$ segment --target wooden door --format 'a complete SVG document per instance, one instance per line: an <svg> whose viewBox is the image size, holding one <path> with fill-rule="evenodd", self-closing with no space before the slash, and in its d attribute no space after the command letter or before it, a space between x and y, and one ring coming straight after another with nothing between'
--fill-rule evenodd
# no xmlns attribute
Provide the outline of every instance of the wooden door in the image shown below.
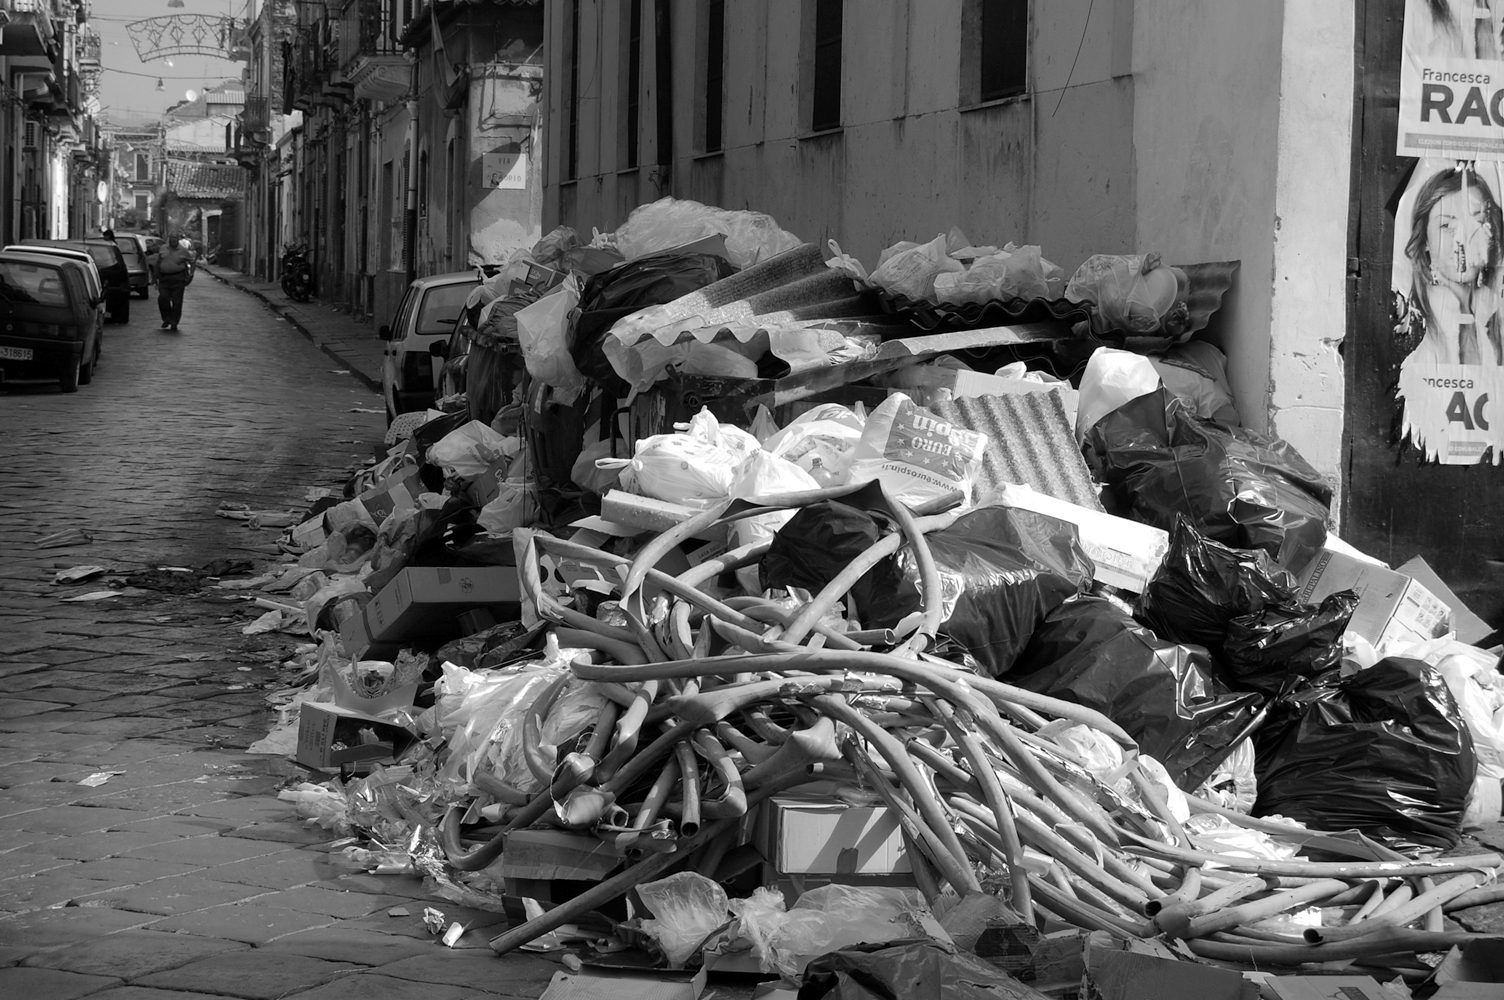
<svg viewBox="0 0 1504 1000"><path fill-rule="evenodd" d="M1416 161L1396 155L1404 0L1357 0L1355 52L1356 92L1353 138L1353 198L1350 212L1349 315L1345 347L1345 485L1343 495L1343 537L1361 549L1395 566L1419 553L1475 612L1496 626L1504 623L1504 466L1449 466L1423 462L1417 448L1399 442L1401 408L1394 394L1404 353L1393 337L1391 270L1395 204Z"/></svg>

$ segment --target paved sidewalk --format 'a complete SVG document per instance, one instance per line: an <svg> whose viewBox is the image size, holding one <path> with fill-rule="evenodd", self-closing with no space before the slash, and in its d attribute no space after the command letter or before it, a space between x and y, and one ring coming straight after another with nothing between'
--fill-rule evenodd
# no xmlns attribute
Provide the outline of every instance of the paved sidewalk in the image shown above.
<svg viewBox="0 0 1504 1000"><path fill-rule="evenodd" d="M200 262L199 268L211 276L259 299L306 336L324 353L341 364L373 390L381 391L384 342L377 337L373 326L314 301L307 303L297 303L288 298L277 283L262 280L241 272Z"/></svg>

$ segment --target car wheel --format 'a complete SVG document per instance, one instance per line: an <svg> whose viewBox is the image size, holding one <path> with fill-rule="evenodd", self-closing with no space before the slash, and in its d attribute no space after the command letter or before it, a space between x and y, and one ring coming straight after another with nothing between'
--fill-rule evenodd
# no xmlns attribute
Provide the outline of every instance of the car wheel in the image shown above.
<svg viewBox="0 0 1504 1000"><path fill-rule="evenodd" d="M60 376L60 388L63 393L73 393L77 391L82 380L82 356L68 369Z"/></svg>

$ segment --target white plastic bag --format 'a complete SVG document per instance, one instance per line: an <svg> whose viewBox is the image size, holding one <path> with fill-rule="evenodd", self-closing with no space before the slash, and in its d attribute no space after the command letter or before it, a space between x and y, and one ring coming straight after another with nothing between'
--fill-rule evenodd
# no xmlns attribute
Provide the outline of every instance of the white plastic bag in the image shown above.
<svg viewBox="0 0 1504 1000"><path fill-rule="evenodd" d="M839 404L821 404L796 417L789 425L766 439L765 450L776 456L795 463L808 472L820 467L828 480L820 485L841 485L845 482L865 425L865 419L850 409Z"/></svg>
<svg viewBox="0 0 1504 1000"><path fill-rule="evenodd" d="M1231 810L1246 814L1250 813L1257 799L1257 783L1255 771L1255 753L1251 739L1243 739L1229 756L1224 759L1196 792L1199 797Z"/></svg>
<svg viewBox="0 0 1504 1000"><path fill-rule="evenodd" d="M856 280L865 282L869 276L865 266L856 258L845 253L840 246L833 238L827 241L832 256L825 261L828 267L847 272Z"/></svg>
<svg viewBox="0 0 1504 1000"><path fill-rule="evenodd" d="M573 738L596 721L606 700L594 684L571 678L558 696L542 724L536 749L551 771L557 766L559 745ZM524 729L518 726L508 736L497 760L497 769L516 790L531 794L541 789L542 785L533 775L523 756Z"/></svg>
<svg viewBox="0 0 1504 1000"><path fill-rule="evenodd" d="M585 385L585 378L576 367L567 342L569 313L579 304L580 286L577 278L572 274L560 286L538 300L516 312L518 336L526 367L530 375L564 393L576 393Z"/></svg>
<svg viewBox="0 0 1504 1000"><path fill-rule="evenodd" d="M1043 258L1039 246L1031 245L999 251L993 254L976 258L965 272L948 272L937 276L934 286L937 302L950 304L983 304L993 300L1016 298L1026 299L1053 298L1063 274L1059 268ZM1057 279L1052 287L1051 276Z"/></svg>
<svg viewBox="0 0 1504 1000"><path fill-rule="evenodd" d="M504 437L486 424L473 420L443 437L428 449L427 458L429 462L442 468L447 478L472 479L486 472L491 463L500 458L515 456L520 452L520 440L513 437Z"/></svg>
<svg viewBox="0 0 1504 1000"><path fill-rule="evenodd" d="M910 245L891 254L871 273L870 283L895 295L901 295L913 300L934 300L936 277L948 272L960 273L966 269L962 263L948 256L946 235L941 234L927 244Z"/></svg>
<svg viewBox="0 0 1504 1000"><path fill-rule="evenodd" d="M894 393L868 416L850 468L850 483L878 479L890 496L913 508L958 492L965 502L970 502L975 481L980 472L988 437L984 434L958 427L915 404L904 393Z"/></svg>
<svg viewBox="0 0 1504 1000"><path fill-rule="evenodd" d="M1103 347L1092 353L1081 380L1077 414L1076 435L1079 442L1103 418L1129 401L1157 390L1161 383L1158 373L1146 357L1132 352Z"/></svg>
<svg viewBox="0 0 1504 1000"><path fill-rule="evenodd" d="M822 485L798 465L759 449L746 459L739 468L728 492L730 497L749 500L788 493L816 490ZM772 538L783 525L794 516L794 511L789 510L740 519L732 524L732 534L738 546ZM736 570L737 579L749 593L761 592L758 567L754 564Z"/></svg>
<svg viewBox="0 0 1504 1000"><path fill-rule="evenodd" d="M705 876L692 872L680 872L663 879L638 885L636 891L654 916L642 922L642 930L658 942L673 969L681 969L709 935L729 921L729 899L721 886Z"/></svg>
<svg viewBox="0 0 1504 1000"><path fill-rule="evenodd" d="M596 464L602 470L621 469L623 486L646 495L678 503L706 503L727 497L739 465L751 454L760 449L759 442L748 433L730 425L723 425L706 409L701 409L682 432L655 436L639 441L633 459L599 459Z"/></svg>
<svg viewBox="0 0 1504 1000"><path fill-rule="evenodd" d="M662 251L677 248L717 234L724 235L728 259L740 269L801 245L799 238L781 229L772 217L759 212L726 210L692 201L666 197L636 208L615 233L617 247L628 261Z"/></svg>

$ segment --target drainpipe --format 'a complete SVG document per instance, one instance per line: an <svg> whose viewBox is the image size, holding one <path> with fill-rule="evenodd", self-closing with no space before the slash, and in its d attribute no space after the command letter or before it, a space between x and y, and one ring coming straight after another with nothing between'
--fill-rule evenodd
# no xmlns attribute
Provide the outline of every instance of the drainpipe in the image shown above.
<svg viewBox="0 0 1504 1000"><path fill-rule="evenodd" d="M674 157L672 37L669 0L657 0L654 6L655 62L657 93L657 161L660 177L658 195L671 194Z"/></svg>
<svg viewBox="0 0 1504 1000"><path fill-rule="evenodd" d="M416 250L417 186L418 131L417 126L418 104L417 100L407 100L406 105L408 116L405 135L407 150L406 190L404 208L404 241L406 248L405 261L407 282L411 283L416 277Z"/></svg>

